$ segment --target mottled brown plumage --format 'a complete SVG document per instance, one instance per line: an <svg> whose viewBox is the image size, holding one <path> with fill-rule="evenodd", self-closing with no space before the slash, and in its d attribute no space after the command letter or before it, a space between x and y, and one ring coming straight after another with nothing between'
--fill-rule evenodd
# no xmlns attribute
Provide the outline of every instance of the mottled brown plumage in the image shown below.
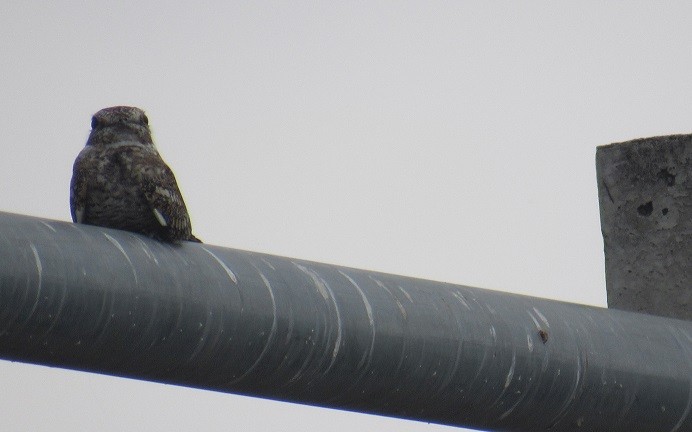
<svg viewBox="0 0 692 432"><path fill-rule="evenodd" d="M171 242L188 241L201 242L192 234L190 219L173 173L159 155L153 143L146 115L141 109L134 107L118 106L100 110L92 117L92 129L85 147L79 154L74 164L70 192L70 205L73 222L137 232L161 240Z"/></svg>

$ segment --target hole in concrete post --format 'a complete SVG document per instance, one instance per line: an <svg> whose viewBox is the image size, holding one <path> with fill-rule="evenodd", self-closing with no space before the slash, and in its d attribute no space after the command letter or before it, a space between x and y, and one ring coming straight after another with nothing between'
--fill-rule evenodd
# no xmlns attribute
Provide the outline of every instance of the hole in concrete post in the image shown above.
<svg viewBox="0 0 692 432"><path fill-rule="evenodd" d="M675 175L670 173L667 168L663 168L665 169L661 169L657 175L658 178L664 181L665 184L670 187L675 185Z"/></svg>
<svg viewBox="0 0 692 432"><path fill-rule="evenodd" d="M649 216L652 214L653 208L652 201L650 201L646 203L641 205L637 208L638 213L643 216Z"/></svg>
<svg viewBox="0 0 692 432"><path fill-rule="evenodd" d="M669 210L667 209L669 208L663 208L662 211L661 211L664 216L667 215Z"/></svg>

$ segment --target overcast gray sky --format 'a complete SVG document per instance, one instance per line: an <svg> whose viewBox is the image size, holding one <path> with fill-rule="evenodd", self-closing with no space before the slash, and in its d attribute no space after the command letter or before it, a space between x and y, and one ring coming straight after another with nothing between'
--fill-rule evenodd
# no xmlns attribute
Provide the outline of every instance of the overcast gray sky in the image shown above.
<svg viewBox="0 0 692 432"><path fill-rule="evenodd" d="M159 151L175 172L192 217L195 233L207 243L593 305L605 306L603 263L594 162L595 146L645 136L690 132L692 120L691 2L555 2L419 1L277 2L147 2L139 1L1 2L0 7L0 183L4 211L69 221L68 193L73 160L86 142L92 113L108 105L136 105L147 111ZM185 430L304 431L450 431L458 429L0 361L0 416L3 430L62 431Z"/></svg>

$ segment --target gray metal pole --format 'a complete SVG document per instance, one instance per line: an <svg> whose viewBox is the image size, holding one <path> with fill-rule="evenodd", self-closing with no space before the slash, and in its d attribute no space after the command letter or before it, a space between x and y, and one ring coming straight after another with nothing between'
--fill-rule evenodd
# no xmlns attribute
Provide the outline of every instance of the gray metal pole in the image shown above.
<svg viewBox="0 0 692 432"><path fill-rule="evenodd" d="M507 431L692 431L692 322L591 307L198 244L169 245L124 232L0 213L0 358L269 398L460 426Z"/></svg>

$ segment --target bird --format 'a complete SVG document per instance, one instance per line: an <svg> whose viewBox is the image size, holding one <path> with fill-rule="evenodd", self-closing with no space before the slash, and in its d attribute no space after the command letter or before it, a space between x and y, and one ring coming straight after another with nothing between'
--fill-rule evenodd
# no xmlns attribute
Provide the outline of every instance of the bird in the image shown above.
<svg viewBox="0 0 692 432"><path fill-rule="evenodd" d="M94 114L91 121L91 131L84 147L77 156L73 166L73 173L70 185L70 209L73 222L128 231L142 234L167 243L179 244L183 241L202 243L192 232L190 217L173 173L158 153L153 141L147 116L141 108L127 106L115 106L102 109Z"/></svg>

